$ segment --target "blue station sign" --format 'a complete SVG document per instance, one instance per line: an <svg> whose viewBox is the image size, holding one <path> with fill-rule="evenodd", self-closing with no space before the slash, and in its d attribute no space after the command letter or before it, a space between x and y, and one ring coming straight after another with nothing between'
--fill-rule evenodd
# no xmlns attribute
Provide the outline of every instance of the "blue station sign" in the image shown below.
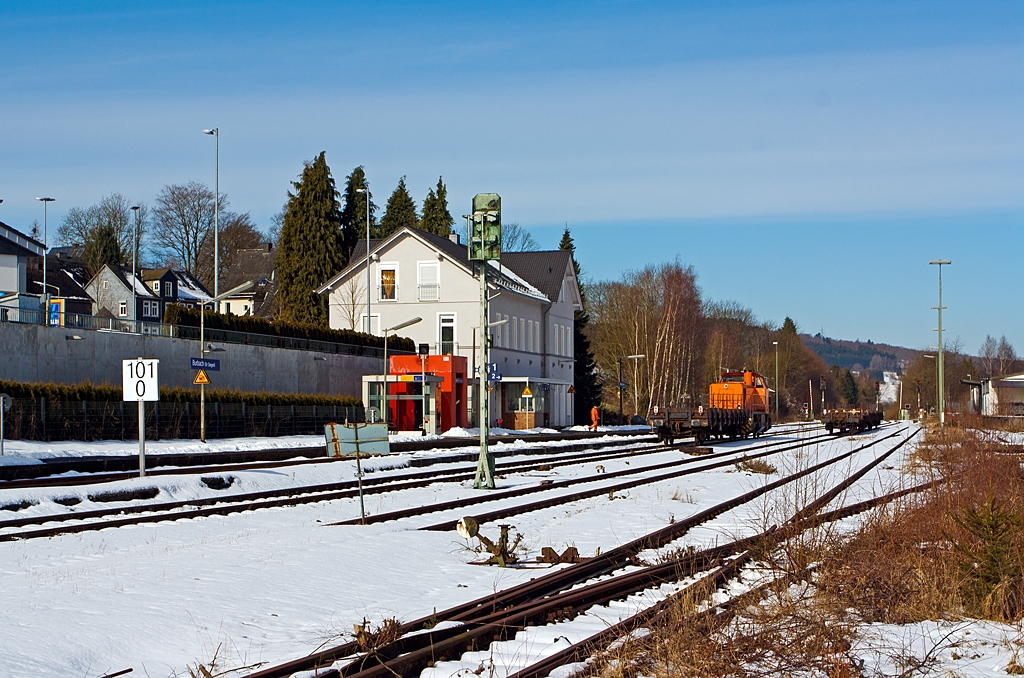
<svg viewBox="0 0 1024 678"><path fill-rule="evenodd" d="M219 371L220 361L219 359L196 358L192 356L191 361L191 369L196 370Z"/></svg>

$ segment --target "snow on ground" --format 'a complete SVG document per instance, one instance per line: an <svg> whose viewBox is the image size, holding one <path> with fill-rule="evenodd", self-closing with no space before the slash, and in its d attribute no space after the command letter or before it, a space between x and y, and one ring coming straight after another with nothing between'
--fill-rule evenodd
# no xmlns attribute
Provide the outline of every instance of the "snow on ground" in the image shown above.
<svg viewBox="0 0 1024 678"><path fill-rule="evenodd" d="M234 667L291 659L349 638L354 624L393 616L406 621L524 581L546 570L493 568L469 564L481 557L453 533L421 531L416 528L522 501L507 500L367 526L329 526L325 524L358 517L358 500L350 499L191 520L144 525L0 544L0 676L68 675L95 676L133 666L137 675L187 676L187 665L209 661L218 647L221 660ZM545 546L576 546L584 556L613 547L779 477L739 473L729 466L508 518L523 535L530 560ZM248 490L280 483L299 484L352 478L353 469L344 462L248 472L240 483ZM370 514L480 494L464 481L365 497ZM752 505L726 513L673 544L706 544L758 529L764 520L764 506ZM781 470L834 456L864 442L835 437L799 453L784 453L767 458ZM505 488L594 473L594 463L510 475L499 480ZM681 452L670 450L639 458L600 461L608 472L679 459ZM172 476L162 501L202 492L189 478ZM627 601L602 617L595 611L576 619L604 625L636 603ZM888 445L887 441L856 455L853 466L862 466ZM548 652L558 637L530 642L539 651ZM623 481L615 479L574 486L582 490ZM800 428L786 436L796 441L814 433ZM763 441L719 445L717 449L740 449ZM482 533L495 537L498 526L485 523ZM124 484L166 482L153 477ZM785 490L775 493L785 505ZM870 437L891 433L890 427Z"/></svg>
<svg viewBox="0 0 1024 678"><path fill-rule="evenodd" d="M38 459L84 456L121 456L138 454L138 440L121 441L117 440L99 441L53 441L5 440L5 456L0 456L0 465L36 463ZM215 452L255 451L288 448L302 448L325 447L325 438L321 435L299 435L293 436L210 439L205 443L192 439L172 439L146 442L146 454L181 453L197 454ZM400 432L389 435L390 442L415 442L454 438L480 437L479 428L461 428L457 427L440 434L426 436L418 432ZM501 428L489 428L491 436L505 435L529 437L533 435L560 433L554 429L540 427L526 430L513 430ZM597 432L612 433L618 431L650 431L648 426L601 426ZM571 427L569 431L586 431L589 427Z"/></svg>

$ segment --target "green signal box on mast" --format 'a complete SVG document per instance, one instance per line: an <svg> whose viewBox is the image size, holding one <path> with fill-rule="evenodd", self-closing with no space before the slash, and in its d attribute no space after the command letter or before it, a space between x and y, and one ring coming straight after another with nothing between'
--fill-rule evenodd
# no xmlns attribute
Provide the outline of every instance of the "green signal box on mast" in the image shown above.
<svg viewBox="0 0 1024 678"><path fill-rule="evenodd" d="M469 259L477 261L500 260L501 256L501 200L498 194L477 194L473 200L473 212L471 216L469 251Z"/></svg>

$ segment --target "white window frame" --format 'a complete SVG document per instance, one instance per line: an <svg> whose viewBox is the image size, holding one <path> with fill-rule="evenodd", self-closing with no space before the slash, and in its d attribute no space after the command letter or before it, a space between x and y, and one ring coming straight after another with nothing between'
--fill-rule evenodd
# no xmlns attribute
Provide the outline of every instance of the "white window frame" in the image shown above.
<svg viewBox="0 0 1024 678"><path fill-rule="evenodd" d="M164 296L168 297L172 297L174 296L173 292L174 288L174 283L169 281L164 283Z"/></svg>
<svg viewBox="0 0 1024 678"><path fill-rule="evenodd" d="M153 289L154 293L158 294L159 296L160 290L160 281L156 279L151 285Z"/></svg>
<svg viewBox="0 0 1024 678"><path fill-rule="evenodd" d="M518 316L513 315L511 320L512 338L512 344L511 348L518 351L519 347Z"/></svg>
<svg viewBox="0 0 1024 678"><path fill-rule="evenodd" d="M525 318L519 318L518 339L521 351L525 351L525 339L526 323Z"/></svg>
<svg viewBox="0 0 1024 678"><path fill-rule="evenodd" d="M109 288L109 281L107 280L102 280L100 283L100 289L103 290L108 290Z"/></svg>
<svg viewBox="0 0 1024 678"><path fill-rule="evenodd" d="M381 303L394 303L399 302L400 292L399 266L398 262L380 262L377 267L377 301ZM382 273L387 270L394 270L394 298L383 298L383 288Z"/></svg>
<svg viewBox="0 0 1024 678"><path fill-rule="evenodd" d="M119 313L119 317L128 317L128 304L127 300L121 300L118 307Z"/></svg>
<svg viewBox="0 0 1024 678"><path fill-rule="evenodd" d="M527 352L534 352L534 320L527 320L527 340L526 344Z"/></svg>
<svg viewBox="0 0 1024 678"><path fill-rule="evenodd" d="M435 301L440 301L440 261L434 260L429 260L425 261L417 261L417 300L430 302ZM425 282L423 273L425 268L433 269L434 273L434 283ZM425 290L425 286L433 286L433 292Z"/></svg>
<svg viewBox="0 0 1024 678"><path fill-rule="evenodd" d="M451 312L438 312L436 315L436 337L437 347L436 352L440 355L443 343L442 334L443 321L451 318L453 354L456 354L458 347L457 317L457 313Z"/></svg>
<svg viewBox="0 0 1024 678"><path fill-rule="evenodd" d="M379 313L371 313L370 318L370 334L377 336L380 336L381 321L381 317ZM356 331L362 332L366 325L366 315L365 311L360 314Z"/></svg>

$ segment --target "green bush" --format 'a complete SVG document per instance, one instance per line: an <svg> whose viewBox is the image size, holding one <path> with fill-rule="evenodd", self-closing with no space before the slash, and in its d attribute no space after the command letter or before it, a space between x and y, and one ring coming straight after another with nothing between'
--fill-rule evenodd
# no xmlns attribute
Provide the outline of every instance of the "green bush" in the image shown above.
<svg viewBox="0 0 1024 678"><path fill-rule="evenodd" d="M259 317L215 313L207 310L205 317L205 328L216 329L245 333L322 341L379 348L383 348L383 338L350 330L338 330L307 323L298 323L274 321ZM164 317L164 323L190 327L199 327L200 321L199 310L176 304L167 305ZM388 347L397 351L416 352L415 341L405 337L389 337Z"/></svg>
<svg viewBox="0 0 1024 678"><path fill-rule="evenodd" d="M76 401L109 402L122 400L122 387L109 384L95 385L88 381L73 385L49 383L27 383L0 380L0 391L16 399L37 399L41 397L51 401ZM361 399L349 396L342 396L261 392L246 392L239 390L206 388L206 402L231 403L244 403L248 405L299 406L361 406ZM199 388L160 387L160 400L166 402L199 402Z"/></svg>

